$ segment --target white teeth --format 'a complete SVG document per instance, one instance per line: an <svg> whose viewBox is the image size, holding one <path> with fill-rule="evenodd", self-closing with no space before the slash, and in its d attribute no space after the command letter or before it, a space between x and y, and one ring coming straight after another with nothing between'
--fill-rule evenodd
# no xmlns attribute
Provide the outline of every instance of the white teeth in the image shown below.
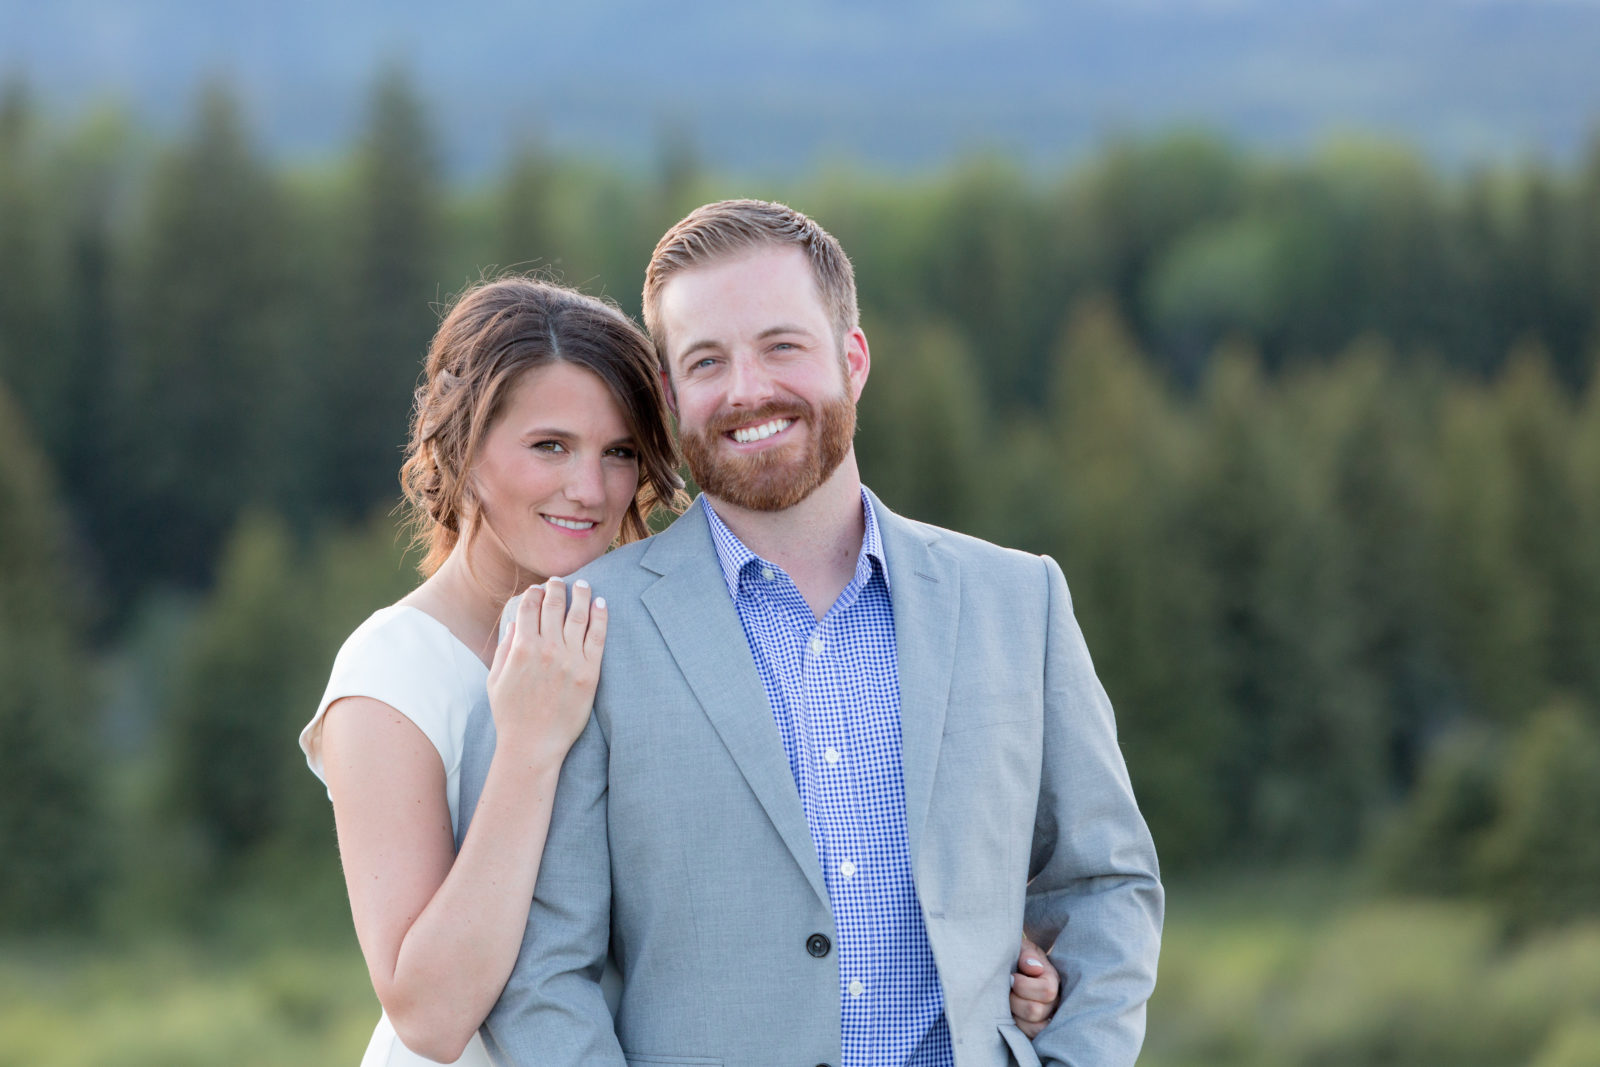
<svg viewBox="0 0 1600 1067"><path fill-rule="evenodd" d="M556 526L577 531L586 531L596 526L597 522L582 522L547 516L543 516L547 521Z"/></svg>
<svg viewBox="0 0 1600 1067"><path fill-rule="evenodd" d="M741 443L748 443L768 438L792 425L793 419L777 419L755 427L745 428L733 431L732 435L735 440Z"/></svg>

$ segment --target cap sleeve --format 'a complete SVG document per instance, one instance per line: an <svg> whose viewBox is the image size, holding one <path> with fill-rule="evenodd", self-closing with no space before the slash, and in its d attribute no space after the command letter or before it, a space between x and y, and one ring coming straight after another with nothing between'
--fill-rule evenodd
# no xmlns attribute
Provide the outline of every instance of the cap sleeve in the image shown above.
<svg viewBox="0 0 1600 1067"><path fill-rule="evenodd" d="M457 658L466 654L442 624L416 609L395 606L374 614L350 635L335 658L327 687L313 716L301 732L298 740L312 772L325 782L324 765L320 746L322 725L328 708L339 699L356 696L369 697L392 707L420 728L439 753L447 777L458 767L466 713L472 704L465 699Z"/></svg>

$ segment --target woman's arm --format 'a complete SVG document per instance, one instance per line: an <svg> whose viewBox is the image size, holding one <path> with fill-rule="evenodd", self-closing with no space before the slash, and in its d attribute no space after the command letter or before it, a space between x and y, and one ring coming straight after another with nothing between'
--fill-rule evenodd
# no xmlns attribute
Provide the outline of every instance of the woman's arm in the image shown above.
<svg viewBox="0 0 1600 1067"><path fill-rule="evenodd" d="M539 867L561 762L587 720L606 630L602 603L590 610L588 587L575 587L571 612L565 612L565 588L558 580L525 596L511 629L497 650L488 685L499 740L471 826L456 856L446 799L444 770L436 750L417 726L385 703L362 697L345 698L330 707L322 730L323 756L354 923L376 993L402 1041L414 1052L446 1063L457 1058L495 1002L517 956Z"/></svg>

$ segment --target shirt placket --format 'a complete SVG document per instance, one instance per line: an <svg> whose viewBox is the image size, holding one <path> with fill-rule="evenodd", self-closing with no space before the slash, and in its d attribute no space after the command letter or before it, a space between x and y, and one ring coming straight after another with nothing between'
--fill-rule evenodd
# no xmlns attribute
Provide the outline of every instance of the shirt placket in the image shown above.
<svg viewBox="0 0 1600 1067"><path fill-rule="evenodd" d="M864 786L862 761L852 742L850 723L863 712L861 688L849 654L850 611L859 593L859 582L852 583L825 617L816 623L809 637L805 690L815 751L821 760L811 764L823 795L821 843L819 849L836 916L842 920L840 978L846 1033L864 1038L871 1032L873 975L869 973L871 953L865 950L875 939L871 909L865 905L865 857L859 791Z"/></svg>

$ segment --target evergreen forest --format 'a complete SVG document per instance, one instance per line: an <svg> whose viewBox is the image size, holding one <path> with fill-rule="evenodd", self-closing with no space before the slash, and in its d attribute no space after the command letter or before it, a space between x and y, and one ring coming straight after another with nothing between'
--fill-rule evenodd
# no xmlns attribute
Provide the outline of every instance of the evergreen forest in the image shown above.
<svg viewBox="0 0 1600 1067"><path fill-rule="evenodd" d="M266 154L237 95L220 80L199 91L182 135L158 138L116 109L50 122L22 79L0 87L0 996L1 1063L44 1063L73 1025L63 999L164 974L208 1006L127 1007L94 1015L105 1048L62 1063L126 1062L127 1034L226 1024L284 1062L354 1062L376 1012L349 926L328 803L294 743L346 633L418 580L398 520L398 467L424 348L450 296L488 273L529 269L610 299L637 318L642 271L657 237L695 204L732 195L784 199L830 228L853 258L873 364L856 443L866 482L901 513L1056 558L1065 571L1174 900L1163 986L1151 1008L1150 1064L1600 1063L1600 224L1600 142L1570 167L1529 160L1445 173L1400 144L1349 138L1293 158L1250 152L1198 129L1106 142L1079 163L1043 175L984 155L912 179L839 166L757 181L712 171L669 136L648 171L558 154L528 139L497 172L468 181L447 176L423 99L400 67L373 79L360 132L338 156L291 165ZM143 1062L180 1062L172 1046L146 1043ZM285 953L286 942L324 947L327 957ZM222 960L258 961L241 979Z"/></svg>

